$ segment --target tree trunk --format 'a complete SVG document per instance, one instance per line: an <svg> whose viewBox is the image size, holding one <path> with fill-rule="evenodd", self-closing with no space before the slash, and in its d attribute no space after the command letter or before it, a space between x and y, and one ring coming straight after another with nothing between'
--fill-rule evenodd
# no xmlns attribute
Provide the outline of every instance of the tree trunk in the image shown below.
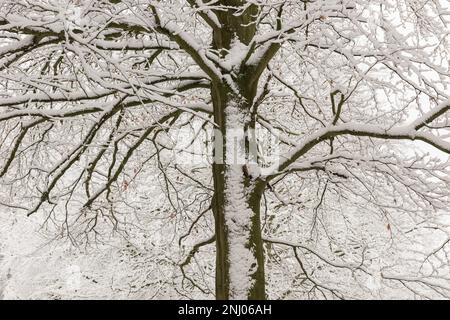
<svg viewBox="0 0 450 320"><path fill-rule="evenodd" d="M246 128L248 128L248 121L246 99L238 96L226 88L213 88L213 95L216 106L215 122L219 125L220 130L216 130L213 171L215 190L213 208L215 220L216 244L216 299L265 299L264 259L260 220L260 203L265 184L261 181L249 176L246 169L248 162L248 144L246 140Z"/></svg>
<svg viewBox="0 0 450 320"><path fill-rule="evenodd" d="M0 300L3 300L4 296L4 292L7 282L7 277L5 276L4 278L2 274L0 274ZM4 258L4 257L1 253L0 256L0 266L2 262L2 261Z"/></svg>
<svg viewBox="0 0 450 320"><path fill-rule="evenodd" d="M242 166L236 165L221 165L216 170L222 166L224 174L218 174L219 179L215 180L222 185L217 185L215 198L214 209L216 237L216 299L265 299L264 259L260 221L260 205L261 193L260 188L253 183L249 183L242 170ZM218 189L222 189L223 193L219 195Z"/></svg>

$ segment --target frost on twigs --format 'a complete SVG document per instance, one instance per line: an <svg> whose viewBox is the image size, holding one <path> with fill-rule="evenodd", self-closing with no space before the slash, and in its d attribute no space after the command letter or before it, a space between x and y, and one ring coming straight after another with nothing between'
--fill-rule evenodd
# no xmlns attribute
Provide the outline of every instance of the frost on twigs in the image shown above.
<svg viewBox="0 0 450 320"><path fill-rule="evenodd" d="M0 274L12 274L6 281L0 275L0 289L6 297L87 297L100 296L146 298L251 298L296 299L401 298L449 298L449 266L450 110L449 35L450 9L446 1L379 0L237 1L174 0L160 1L0 0L0 241L2 260ZM50 243L61 250L52 255L42 243ZM28 215L33 228L26 228L21 219ZM36 228L45 239L33 239Z"/></svg>

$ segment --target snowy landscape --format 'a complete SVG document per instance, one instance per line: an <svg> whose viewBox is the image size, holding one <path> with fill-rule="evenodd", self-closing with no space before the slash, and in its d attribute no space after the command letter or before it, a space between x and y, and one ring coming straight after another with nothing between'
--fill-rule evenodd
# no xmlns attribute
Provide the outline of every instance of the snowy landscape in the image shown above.
<svg viewBox="0 0 450 320"><path fill-rule="evenodd" d="M48 299L231 300L297 300L450 299L450 0L0 0L0 300Z"/></svg>

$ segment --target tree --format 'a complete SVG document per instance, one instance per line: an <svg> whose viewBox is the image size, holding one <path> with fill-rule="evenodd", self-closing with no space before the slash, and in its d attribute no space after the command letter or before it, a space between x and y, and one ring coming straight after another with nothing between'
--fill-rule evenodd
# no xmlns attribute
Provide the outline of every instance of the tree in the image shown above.
<svg viewBox="0 0 450 320"><path fill-rule="evenodd" d="M401 141L416 141L445 153L450 153L450 143L447 139L449 101L448 2L437 0L420 3L412 0L374 1L321 0L311 1L237 0L105 1L2 0L0 4L1 140L1 182L11 193L1 204L26 210L29 216L41 211L75 243L98 236L105 218L119 232L134 201L125 204L121 194L151 167L160 171L168 201L177 221L191 222L179 242L191 236L211 211L215 222L212 235L195 243L180 266L183 275L195 289L203 290L185 270L202 247L215 243L215 296L219 299L266 299L267 267L273 248L284 247L277 258L295 259L300 270L300 284L326 297L346 298L344 294L316 280L304 262L315 258L331 267L368 275L365 246L354 247L361 262L340 264L305 243L293 241L297 228L317 246L326 239L333 253L340 255L331 245L336 239L328 235L322 216L339 212L344 222L362 210L379 213L394 241L415 229L434 228L447 237L427 254L422 262L444 259L450 238L443 222L434 219L449 206L447 162ZM172 161L167 154L183 152L174 148L170 135L188 127L194 130L190 144L214 136L211 166L192 169ZM397 282L421 296L426 289L447 297L450 289L438 266L429 273L408 277L382 273L383 281ZM293 228L280 233L293 239L278 239L274 221L281 218ZM182 190L180 180L186 179L197 187ZM278 145L259 138L262 134L278 140ZM16 199L26 199L25 205L10 200L13 191ZM185 213L189 211L198 213L194 219ZM312 226L309 236L305 226Z"/></svg>

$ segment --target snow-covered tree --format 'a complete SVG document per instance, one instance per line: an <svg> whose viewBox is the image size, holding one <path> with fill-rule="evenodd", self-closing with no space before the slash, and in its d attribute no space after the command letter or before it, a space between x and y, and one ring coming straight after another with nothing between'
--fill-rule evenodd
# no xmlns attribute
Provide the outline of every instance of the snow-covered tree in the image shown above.
<svg viewBox="0 0 450 320"><path fill-rule="evenodd" d="M153 286L171 280L180 296L226 299L390 297L400 291L421 298L450 297L448 190L449 116L450 6L447 0L416 1L412 0L284 0L98 0L0 0L0 204L31 215L41 214L47 228L79 245L104 241L111 230L131 240L141 230L140 239L158 267L160 280L147 283ZM175 265L179 274L168 271ZM142 270L149 266L144 260Z"/></svg>

